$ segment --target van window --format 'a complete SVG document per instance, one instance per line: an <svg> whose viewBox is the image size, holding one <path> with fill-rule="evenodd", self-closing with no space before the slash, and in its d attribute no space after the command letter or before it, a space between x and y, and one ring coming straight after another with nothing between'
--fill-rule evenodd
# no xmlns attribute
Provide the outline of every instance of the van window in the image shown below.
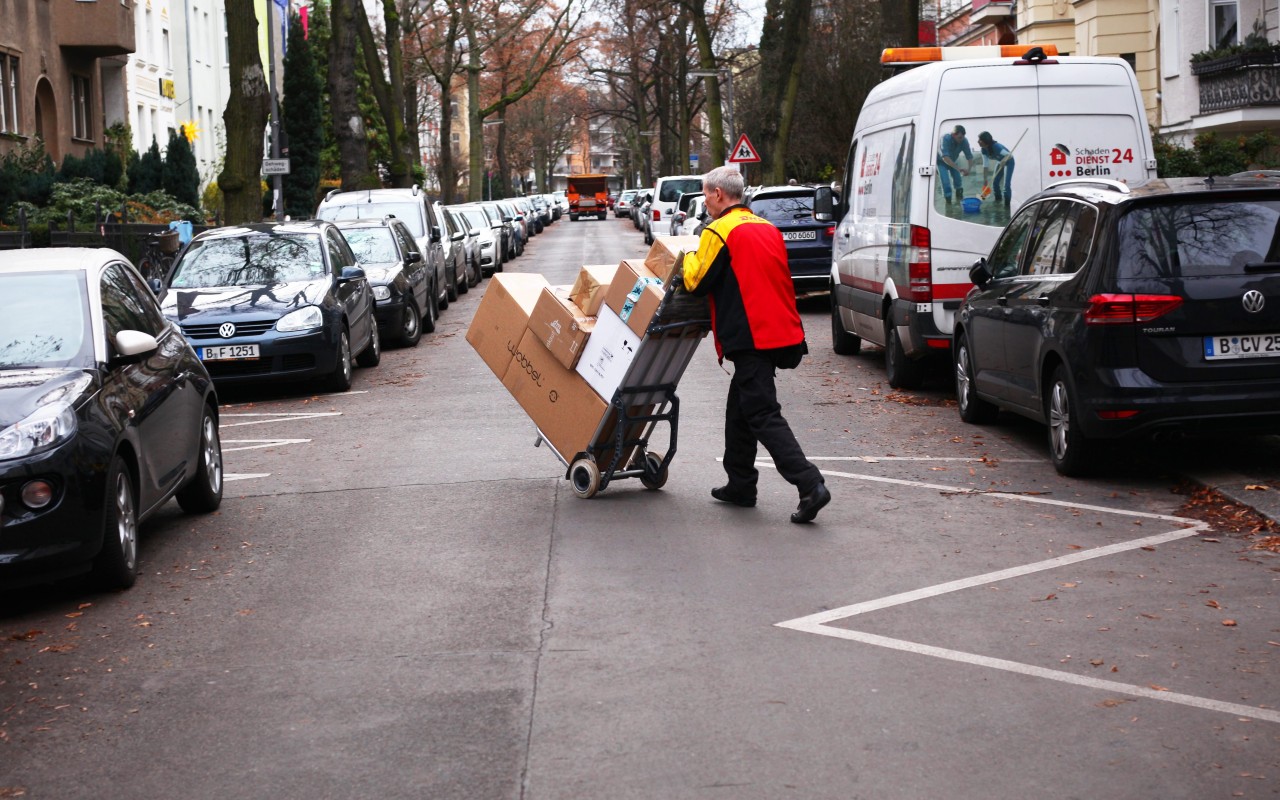
<svg viewBox="0 0 1280 800"><path fill-rule="evenodd" d="M1280 261L1280 200L1259 201L1225 201L1171 202L1135 208L1122 218L1117 237L1120 243L1119 279L1162 279L1242 274L1246 264Z"/></svg>
<svg viewBox="0 0 1280 800"><path fill-rule="evenodd" d="M861 220L875 219L893 223L908 223L914 170L914 126L904 126L865 135L855 156L856 163L850 166L849 179L845 188L849 193L854 219Z"/></svg>
<svg viewBox="0 0 1280 800"><path fill-rule="evenodd" d="M689 179L680 179L662 180L660 183L658 200L665 203L674 202L678 199L681 193L688 192L700 192L702 188L701 178L691 178Z"/></svg>

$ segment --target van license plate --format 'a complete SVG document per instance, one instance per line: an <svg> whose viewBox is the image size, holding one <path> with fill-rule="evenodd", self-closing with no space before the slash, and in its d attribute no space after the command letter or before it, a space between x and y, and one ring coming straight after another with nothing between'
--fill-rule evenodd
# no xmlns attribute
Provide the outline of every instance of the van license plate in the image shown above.
<svg viewBox="0 0 1280 800"><path fill-rule="evenodd" d="M807 231L783 231L782 236L785 241L793 241L816 240L816 231L809 230Z"/></svg>
<svg viewBox="0 0 1280 800"><path fill-rule="evenodd" d="M250 345L234 345L210 346L201 348L201 359L207 361L236 360L248 360L260 358L259 345L252 344Z"/></svg>
<svg viewBox="0 0 1280 800"><path fill-rule="evenodd" d="M1280 334L1221 336L1204 337L1204 350L1206 360L1270 357L1280 357Z"/></svg>

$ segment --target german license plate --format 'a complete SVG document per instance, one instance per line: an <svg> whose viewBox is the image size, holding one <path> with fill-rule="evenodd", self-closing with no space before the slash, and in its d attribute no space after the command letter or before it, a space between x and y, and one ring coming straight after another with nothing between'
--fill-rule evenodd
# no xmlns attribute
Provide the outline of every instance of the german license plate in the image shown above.
<svg viewBox="0 0 1280 800"><path fill-rule="evenodd" d="M810 230L805 231L784 231L782 234L784 240L789 241L795 241L816 240L816 231Z"/></svg>
<svg viewBox="0 0 1280 800"><path fill-rule="evenodd" d="M200 348L201 352L201 359L207 361L234 360L248 360L260 358L259 345L255 344L248 345L233 345L209 346Z"/></svg>
<svg viewBox="0 0 1280 800"><path fill-rule="evenodd" d="M1205 337L1204 342L1205 359L1212 360L1269 357L1280 357L1280 334L1259 334L1253 335L1216 336Z"/></svg>

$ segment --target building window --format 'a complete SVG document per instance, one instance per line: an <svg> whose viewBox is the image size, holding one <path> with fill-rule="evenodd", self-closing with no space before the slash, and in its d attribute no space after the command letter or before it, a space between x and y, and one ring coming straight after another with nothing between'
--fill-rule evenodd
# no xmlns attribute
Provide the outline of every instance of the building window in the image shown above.
<svg viewBox="0 0 1280 800"><path fill-rule="evenodd" d="M18 119L19 105L18 101L19 71L19 59L14 56L10 56L0 53L0 132L11 133L19 133Z"/></svg>
<svg viewBox="0 0 1280 800"><path fill-rule="evenodd" d="M1180 9L1178 4L1173 2L1166 2L1161 4L1162 21L1161 42L1160 53L1161 51L1162 70L1164 77L1175 77L1180 74L1183 58L1182 43L1180 27Z"/></svg>
<svg viewBox="0 0 1280 800"><path fill-rule="evenodd" d="M1238 43L1238 3L1234 0L1213 0L1210 5L1210 21L1211 49L1222 49Z"/></svg>
<svg viewBox="0 0 1280 800"><path fill-rule="evenodd" d="M166 28L162 28L161 33L161 46L162 50L161 57L161 63L164 69L168 70L172 69L171 55L170 50L170 31Z"/></svg>
<svg viewBox="0 0 1280 800"><path fill-rule="evenodd" d="M77 75L72 75L72 86L71 108L72 116L72 136L76 139L88 140L92 138L92 130L90 122L91 100L91 83L89 78Z"/></svg>

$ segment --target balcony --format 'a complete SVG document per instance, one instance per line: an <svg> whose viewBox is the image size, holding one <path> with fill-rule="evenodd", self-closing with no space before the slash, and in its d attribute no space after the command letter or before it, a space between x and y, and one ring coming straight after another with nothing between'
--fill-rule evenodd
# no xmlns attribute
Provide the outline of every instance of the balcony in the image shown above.
<svg viewBox="0 0 1280 800"><path fill-rule="evenodd" d="M54 19L55 39L61 47L94 57L100 57L129 54L136 50L133 9L116 0L76 0L58 3L58 13Z"/></svg>
<svg viewBox="0 0 1280 800"><path fill-rule="evenodd" d="M1008 20L1013 16L1013 2L997 0L972 0L972 8L970 16L970 24L982 23L994 24Z"/></svg>
<svg viewBox="0 0 1280 800"><path fill-rule="evenodd" d="M1280 111L1280 63L1249 63L1250 59L1238 55L1214 61L1219 62L1233 61L1232 64L1203 62L1194 66L1199 67L1209 66L1197 70L1199 83L1199 106L1201 115L1233 110L1266 107L1275 107Z"/></svg>

